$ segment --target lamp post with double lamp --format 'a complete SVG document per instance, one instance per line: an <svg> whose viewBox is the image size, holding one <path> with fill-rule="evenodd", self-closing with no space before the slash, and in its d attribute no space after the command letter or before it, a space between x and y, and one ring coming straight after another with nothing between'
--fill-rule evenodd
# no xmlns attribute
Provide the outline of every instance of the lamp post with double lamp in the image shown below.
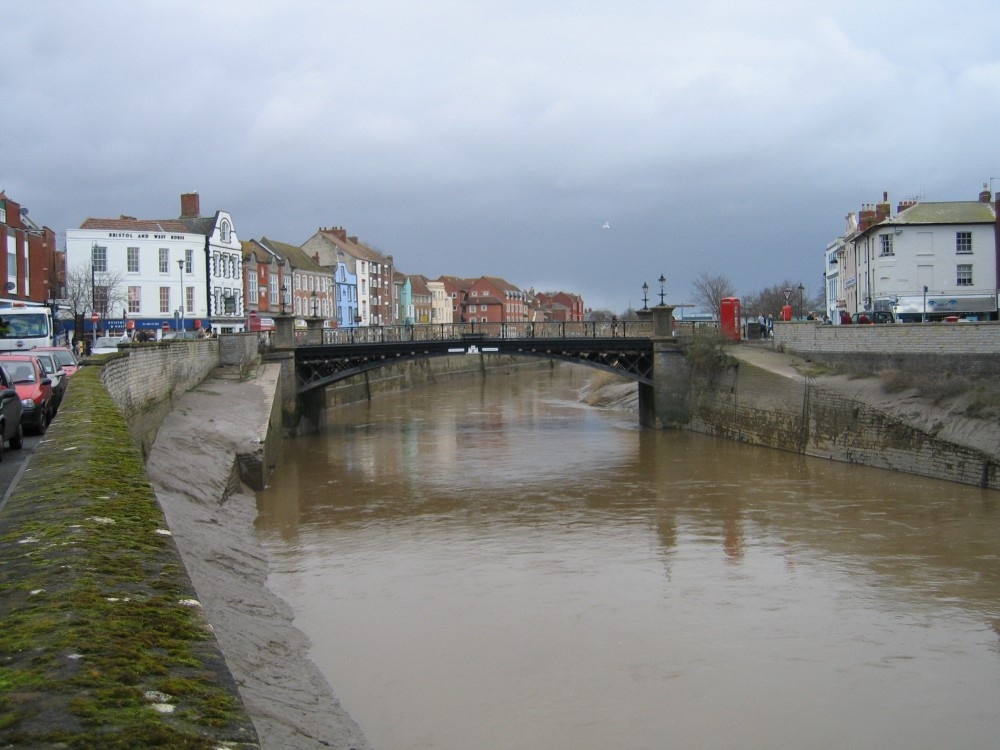
<svg viewBox="0 0 1000 750"><path fill-rule="evenodd" d="M183 279L184 259L179 259L177 262L179 270L180 286L179 311L180 312L179 319L179 325L181 331L184 327L184 290Z"/></svg>

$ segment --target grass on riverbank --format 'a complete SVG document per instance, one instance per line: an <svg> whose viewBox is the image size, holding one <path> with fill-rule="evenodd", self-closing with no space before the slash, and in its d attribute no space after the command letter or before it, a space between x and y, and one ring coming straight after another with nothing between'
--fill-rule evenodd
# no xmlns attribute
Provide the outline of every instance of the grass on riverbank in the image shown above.
<svg viewBox="0 0 1000 750"><path fill-rule="evenodd" d="M257 747L256 737L185 573L124 420L99 379L99 367L86 367L74 375L63 406L0 517L0 746L134 748L160 746L176 748Z"/></svg>

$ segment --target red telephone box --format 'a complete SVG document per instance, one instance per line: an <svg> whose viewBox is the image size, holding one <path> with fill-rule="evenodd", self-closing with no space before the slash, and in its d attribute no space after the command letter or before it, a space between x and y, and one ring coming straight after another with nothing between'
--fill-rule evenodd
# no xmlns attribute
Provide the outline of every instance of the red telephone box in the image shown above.
<svg viewBox="0 0 1000 750"><path fill-rule="evenodd" d="M741 341L741 315L740 302L739 298L731 297L726 297L721 300L720 309L720 327L723 335L734 341Z"/></svg>

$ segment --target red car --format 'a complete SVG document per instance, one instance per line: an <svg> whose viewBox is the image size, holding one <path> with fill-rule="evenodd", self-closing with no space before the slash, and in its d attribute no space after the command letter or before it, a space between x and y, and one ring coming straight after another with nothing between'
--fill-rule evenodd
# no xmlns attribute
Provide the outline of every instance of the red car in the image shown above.
<svg viewBox="0 0 1000 750"><path fill-rule="evenodd" d="M71 377L79 368L79 364L74 354L69 348L63 347L36 347L30 351L37 352L48 352L53 354L64 372L67 378Z"/></svg>
<svg viewBox="0 0 1000 750"><path fill-rule="evenodd" d="M0 362L10 375L22 405L22 420L24 425L32 428L39 434L45 433L51 420L53 405L53 393L51 380L45 373L37 358L26 354L0 354Z"/></svg>

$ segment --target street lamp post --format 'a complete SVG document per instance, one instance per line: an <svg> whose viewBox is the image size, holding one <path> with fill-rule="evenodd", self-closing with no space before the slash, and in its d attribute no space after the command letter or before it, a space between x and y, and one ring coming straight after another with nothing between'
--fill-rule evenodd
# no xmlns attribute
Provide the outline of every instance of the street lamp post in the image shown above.
<svg viewBox="0 0 1000 750"><path fill-rule="evenodd" d="M317 317L318 300L316 291L313 291L311 295L312 307L312 316Z"/></svg>
<svg viewBox="0 0 1000 750"><path fill-rule="evenodd" d="M643 300L644 304L643 306L643 310L648 310L648 292L649 286L645 281L642 286L643 292Z"/></svg>
<svg viewBox="0 0 1000 750"><path fill-rule="evenodd" d="M800 311L799 318L800 320L804 319L804 287L801 283L797 286L800 296Z"/></svg>
<svg viewBox="0 0 1000 750"><path fill-rule="evenodd" d="M280 304L280 309L281 315L285 315L286 296L287 290L286 284L282 283L280 290L281 295Z"/></svg>
<svg viewBox="0 0 1000 750"><path fill-rule="evenodd" d="M95 241L92 245L91 272L91 291L92 313L96 313L96 276L95 259L97 248L97 244ZM97 328L97 323L95 319L95 315L92 314L92 345L96 348Z"/></svg>
<svg viewBox="0 0 1000 750"><path fill-rule="evenodd" d="M179 259L177 262L179 270L180 286L179 311L180 311L179 324L181 331L184 327L184 315L185 313L184 308L185 304L184 297L183 272L184 264L185 263L184 259Z"/></svg>
<svg viewBox="0 0 1000 750"><path fill-rule="evenodd" d="M660 306L665 306L665 283L666 279L662 273L658 280L660 285L660 290L659 294L660 298Z"/></svg>

